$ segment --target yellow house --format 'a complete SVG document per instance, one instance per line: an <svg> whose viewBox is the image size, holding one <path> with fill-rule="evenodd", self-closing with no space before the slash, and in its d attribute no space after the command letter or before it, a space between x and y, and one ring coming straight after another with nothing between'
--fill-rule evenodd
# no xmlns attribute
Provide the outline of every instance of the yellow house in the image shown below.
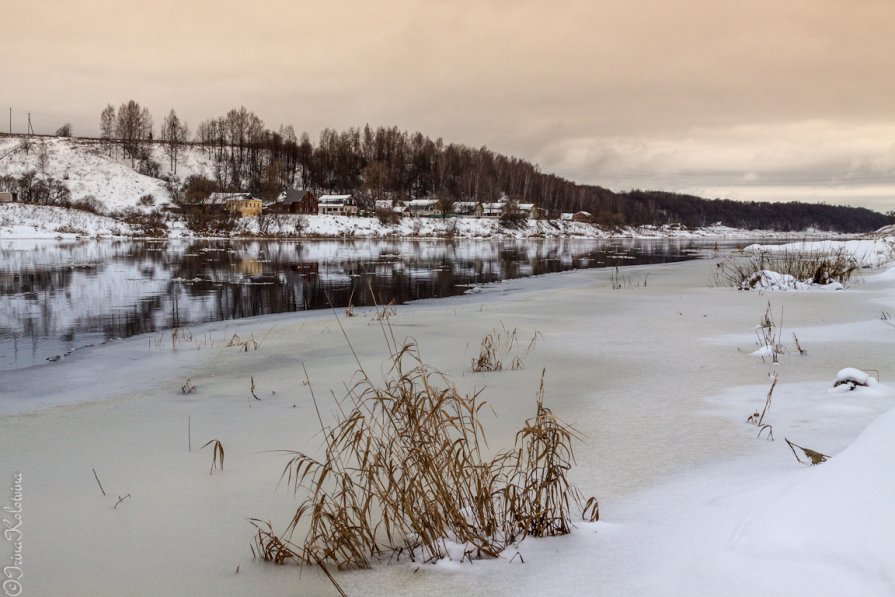
<svg viewBox="0 0 895 597"><path fill-rule="evenodd" d="M236 199L231 199L226 202L226 209L232 213L238 213L241 218L260 216L262 212L262 203L260 199L248 198L240 198Z"/></svg>

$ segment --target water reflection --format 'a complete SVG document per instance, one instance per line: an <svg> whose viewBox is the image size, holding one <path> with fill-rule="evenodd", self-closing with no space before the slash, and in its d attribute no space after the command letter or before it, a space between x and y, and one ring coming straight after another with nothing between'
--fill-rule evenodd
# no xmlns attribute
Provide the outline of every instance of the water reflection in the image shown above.
<svg viewBox="0 0 895 597"><path fill-rule="evenodd" d="M573 269L675 261L694 257L695 241L600 241L567 239L551 241L464 241L448 242L383 240L289 242L277 241L205 241L177 242L86 241L8 241L0 243L0 370L32 366L82 345L191 324L282 312L354 305L361 306L460 294L472 285Z"/></svg>

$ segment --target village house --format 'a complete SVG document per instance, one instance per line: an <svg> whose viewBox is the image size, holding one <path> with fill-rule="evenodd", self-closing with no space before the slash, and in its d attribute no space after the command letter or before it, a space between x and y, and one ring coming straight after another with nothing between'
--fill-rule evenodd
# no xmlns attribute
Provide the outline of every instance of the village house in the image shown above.
<svg viewBox="0 0 895 597"><path fill-rule="evenodd" d="M0 203L12 203L16 201L16 194L9 192L0 192Z"/></svg>
<svg viewBox="0 0 895 597"><path fill-rule="evenodd" d="M389 211L396 207L404 207L405 203L402 201L393 202L391 199L382 199L374 201L374 210L379 211Z"/></svg>
<svg viewBox="0 0 895 597"><path fill-rule="evenodd" d="M232 213L237 214L243 218L260 216L263 208L261 199L247 197L245 198L228 200L226 203L226 209Z"/></svg>
<svg viewBox="0 0 895 597"><path fill-rule="evenodd" d="M318 213L318 200L312 192L295 189L290 189L282 193L278 198L277 209L287 213L309 215Z"/></svg>
<svg viewBox="0 0 895 597"><path fill-rule="evenodd" d="M356 216L358 212L357 202L352 195L322 195L318 200L318 214L323 215Z"/></svg>
<svg viewBox="0 0 895 597"><path fill-rule="evenodd" d="M438 201L434 199L415 199L408 202L407 205L412 215L416 217L426 217L438 214Z"/></svg>
<svg viewBox="0 0 895 597"><path fill-rule="evenodd" d="M542 219L544 210L538 207L533 203L517 203L517 209L522 212L526 214L529 218L534 219Z"/></svg>
<svg viewBox="0 0 895 597"><path fill-rule="evenodd" d="M507 205L507 201L497 201L499 202L482 203L483 216L488 217L500 217Z"/></svg>
<svg viewBox="0 0 895 597"><path fill-rule="evenodd" d="M216 192L210 194L204 203L209 206L216 206L222 208L231 213L237 214L242 218L259 216L262 212L262 200L254 198L248 193L234 193Z"/></svg>
<svg viewBox="0 0 895 597"><path fill-rule="evenodd" d="M592 213L585 211L577 211L572 216L572 221L579 222L587 223L591 223L593 219Z"/></svg>
<svg viewBox="0 0 895 597"><path fill-rule="evenodd" d="M484 213L482 203L474 201L458 201L453 204L452 209L453 213L459 216L470 216L478 218L482 217Z"/></svg>

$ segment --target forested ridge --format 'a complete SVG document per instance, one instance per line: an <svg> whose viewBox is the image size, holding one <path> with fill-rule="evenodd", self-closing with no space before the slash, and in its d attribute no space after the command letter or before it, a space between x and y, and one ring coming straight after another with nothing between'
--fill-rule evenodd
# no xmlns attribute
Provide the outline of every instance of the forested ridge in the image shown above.
<svg viewBox="0 0 895 597"><path fill-rule="evenodd" d="M486 147L476 148L390 127L363 127L344 130L324 129L314 143L306 132L297 136L292 125L269 129L257 115L243 107L199 123L194 135L173 109L163 120L155 137L151 113L132 100L115 109L110 103L100 117L101 141L109 145L109 151L122 151L141 173L175 180L179 158L188 146L204 153L214 164L214 180L203 180L202 189L249 192L270 199L289 188L307 189L317 193L351 193L364 205L383 199L437 198L445 202L462 201L494 202L501 198L534 203L551 214L582 211L591 213L595 222L605 226L682 224L692 228L719 223L736 228L796 231L812 228L843 232L865 232L891 223L892 217L863 208L797 202L773 203L709 199L670 192L637 190L618 192L594 185L580 184L540 170L539 165L495 152ZM162 143L170 161L166 175L146 150L150 143ZM59 131L70 135L70 125Z"/></svg>

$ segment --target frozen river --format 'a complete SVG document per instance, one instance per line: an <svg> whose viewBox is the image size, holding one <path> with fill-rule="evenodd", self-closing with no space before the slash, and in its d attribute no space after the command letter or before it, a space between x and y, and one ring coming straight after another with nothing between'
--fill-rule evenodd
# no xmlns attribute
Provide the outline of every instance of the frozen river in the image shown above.
<svg viewBox="0 0 895 597"><path fill-rule="evenodd" d="M568 270L668 262L709 256L718 243L687 240L620 240L604 241L567 239L536 241L406 241L402 240L308 241L127 241L105 240L56 241L36 240L0 241L0 370L24 368L54 360L80 347L119 338L212 321L231 320L267 314L353 305L358 307L448 296L466 292L480 284Z"/></svg>

